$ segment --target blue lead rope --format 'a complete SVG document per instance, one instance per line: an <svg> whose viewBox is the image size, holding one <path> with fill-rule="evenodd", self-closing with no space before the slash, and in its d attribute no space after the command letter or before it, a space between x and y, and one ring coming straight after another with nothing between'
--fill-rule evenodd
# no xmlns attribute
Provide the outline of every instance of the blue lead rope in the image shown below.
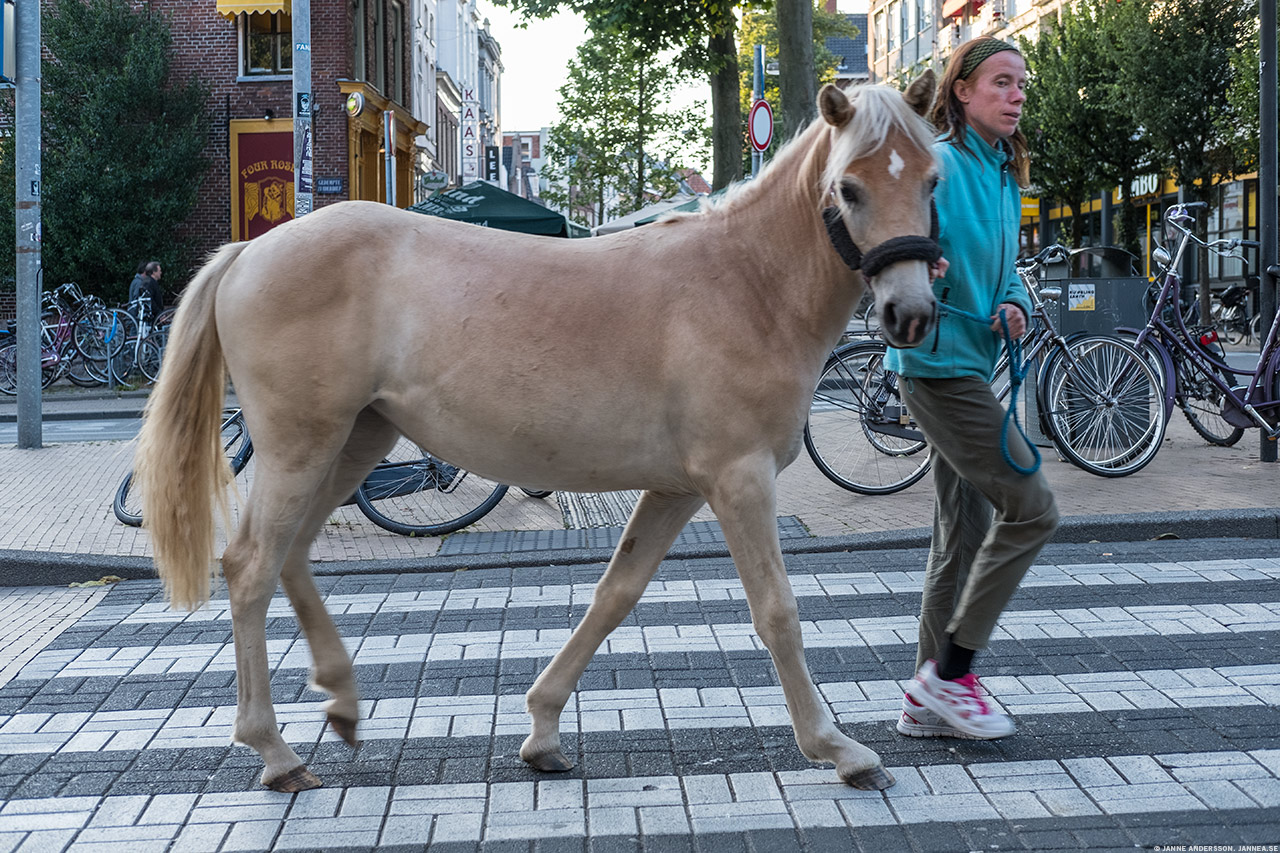
<svg viewBox="0 0 1280 853"><path fill-rule="evenodd" d="M1003 459L1017 473L1028 476L1039 470L1042 459L1037 447L1028 437L1017 415L1017 401L1020 388L1029 366L1022 361L1022 342L1013 339L1010 333L1005 310L1001 308L999 315L1005 346L1009 356L1009 368L1011 387L1009 405L1002 424L1000 449ZM1012 421L1023 441L1034 457L1034 463L1028 467L1021 466L1011 457L1008 442L1010 420ZM990 319L945 304L940 307L940 314L951 313L968 320L990 327Z"/></svg>

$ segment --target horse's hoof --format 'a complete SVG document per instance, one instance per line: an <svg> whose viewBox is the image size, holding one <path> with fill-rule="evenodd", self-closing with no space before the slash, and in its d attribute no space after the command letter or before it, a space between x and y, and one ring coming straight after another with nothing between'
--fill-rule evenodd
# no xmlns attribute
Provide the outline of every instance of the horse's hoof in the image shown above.
<svg viewBox="0 0 1280 853"><path fill-rule="evenodd" d="M293 793L321 787L323 783L320 778L313 774L303 765L299 766L278 777L263 783L266 787L274 791L286 793Z"/></svg>
<svg viewBox="0 0 1280 853"><path fill-rule="evenodd" d="M562 773L574 769L574 763L567 759L560 750L532 756L521 756L528 764L540 771L551 773Z"/></svg>
<svg viewBox="0 0 1280 853"><path fill-rule="evenodd" d="M895 784L895 780L891 773L881 765L876 766L853 772L847 774L841 773L842 781L852 787L863 790L884 790Z"/></svg>
<svg viewBox="0 0 1280 853"><path fill-rule="evenodd" d="M331 713L327 715L328 726L346 743L353 748L357 747L360 742L357 736L358 721L338 716Z"/></svg>

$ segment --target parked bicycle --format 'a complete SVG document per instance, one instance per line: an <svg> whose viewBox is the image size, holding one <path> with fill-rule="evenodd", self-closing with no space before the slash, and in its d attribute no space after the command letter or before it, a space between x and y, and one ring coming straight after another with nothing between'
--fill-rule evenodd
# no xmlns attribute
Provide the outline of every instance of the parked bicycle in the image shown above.
<svg viewBox="0 0 1280 853"><path fill-rule="evenodd" d="M1213 444L1228 446L1238 441L1245 429L1260 428L1273 439L1280 435L1280 311L1270 327L1253 369L1229 366L1211 330L1192 330L1179 313L1164 310L1176 299L1182 283L1177 271L1188 245L1195 244L1223 257L1240 258L1240 248L1259 246L1256 242L1230 238L1205 242L1193 234L1194 212L1208 207L1202 201L1171 206L1165 213L1165 221L1177 237L1173 253L1161 245L1152 254L1160 268L1161 285L1152 314L1143 330L1123 329L1154 365L1160 366L1165 411L1170 412L1176 403L1198 434ZM1247 386L1237 383L1237 376L1250 376Z"/></svg>
<svg viewBox="0 0 1280 853"><path fill-rule="evenodd" d="M1160 401L1161 376L1136 349L1113 335L1081 334L1068 338L1057 332L1044 303L1061 299L1061 288L1039 286L1039 274L1046 265L1068 258L1068 250L1055 244L1033 258L1018 262L1017 270L1033 304L1031 327L1021 344L1025 361L1042 364L1037 377L1028 374L1028 393L1038 390L1040 425L1061 456L1092 474L1109 477L1128 476L1148 464L1160 447L1166 424L1166 412ZM871 339L848 343L834 350L820 376L804 433L805 447L819 470L837 485L863 495L894 494L920 480L929 469L931 451L901 397L898 377L882 365L887 346L881 340ZM1007 351L995 367L996 398L1004 401L1012 392Z"/></svg>
<svg viewBox="0 0 1280 853"><path fill-rule="evenodd" d="M365 516L384 529L407 536L436 536L457 531L476 522L497 506L508 491L507 486L452 465L425 452L420 446L401 438L386 459L376 466L345 505L355 504ZM222 426L223 448L233 473L237 475L246 467L254 452L241 409L224 410ZM142 496L134 486L132 470L120 484L113 501L113 513L125 525L138 526L142 524ZM552 492L522 489L530 497L545 498Z"/></svg>
<svg viewBox="0 0 1280 853"><path fill-rule="evenodd" d="M95 297L84 295L76 283L68 282L43 295L42 307L40 355L42 387L48 387L60 378L66 377L75 384L88 387L101 384L105 375L105 364L109 350L106 340L108 316L101 302ZM10 395L17 394L18 353L15 332L5 337L13 340L0 347L0 392Z"/></svg>

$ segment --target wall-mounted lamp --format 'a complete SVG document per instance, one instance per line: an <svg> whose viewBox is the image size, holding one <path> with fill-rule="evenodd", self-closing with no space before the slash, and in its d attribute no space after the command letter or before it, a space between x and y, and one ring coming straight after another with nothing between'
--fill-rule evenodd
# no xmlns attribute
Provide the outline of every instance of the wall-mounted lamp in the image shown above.
<svg viewBox="0 0 1280 853"><path fill-rule="evenodd" d="M266 108L264 112L263 119L269 121L274 119L274 111L270 108Z"/></svg>

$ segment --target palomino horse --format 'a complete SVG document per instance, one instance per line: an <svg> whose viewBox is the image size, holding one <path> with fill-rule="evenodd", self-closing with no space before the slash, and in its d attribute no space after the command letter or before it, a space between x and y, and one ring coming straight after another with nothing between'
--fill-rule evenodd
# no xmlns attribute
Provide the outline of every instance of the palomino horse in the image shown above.
<svg viewBox="0 0 1280 853"><path fill-rule="evenodd" d="M598 646L635 605L676 535L705 501L718 517L748 598L754 627L776 666L801 752L813 761L834 763L841 779L858 788L883 788L893 783L875 753L839 731L806 669L796 601L786 577L776 526L775 478L797 455L816 378L862 295L863 281L834 250L823 208L846 242L876 249L928 241L935 170L930 130L921 118L936 85L930 71L903 94L885 86L822 90L819 118L779 153L764 174L710 210L607 237L568 242L493 231L364 202L336 203L256 239L220 249L190 285L178 311L162 376L150 399L136 459L157 566L173 604L195 608L207 600L214 571L215 509L225 509L229 472L219 444L219 414L229 372L255 443L256 474L246 506L221 560L232 611L238 694L233 740L254 748L265 760L264 785L290 792L320 785L280 734L272 705L264 625L269 601L281 581L313 654L313 685L328 692L327 722L354 745L359 711L352 664L310 575L307 550L328 517L403 434L438 456L503 483L569 491L644 490L579 627L526 694L533 727L519 754L535 768L555 772L573 767L561 750L558 717ZM894 257L870 279L888 339L896 345L918 346L937 319L928 268L932 256Z"/></svg>

